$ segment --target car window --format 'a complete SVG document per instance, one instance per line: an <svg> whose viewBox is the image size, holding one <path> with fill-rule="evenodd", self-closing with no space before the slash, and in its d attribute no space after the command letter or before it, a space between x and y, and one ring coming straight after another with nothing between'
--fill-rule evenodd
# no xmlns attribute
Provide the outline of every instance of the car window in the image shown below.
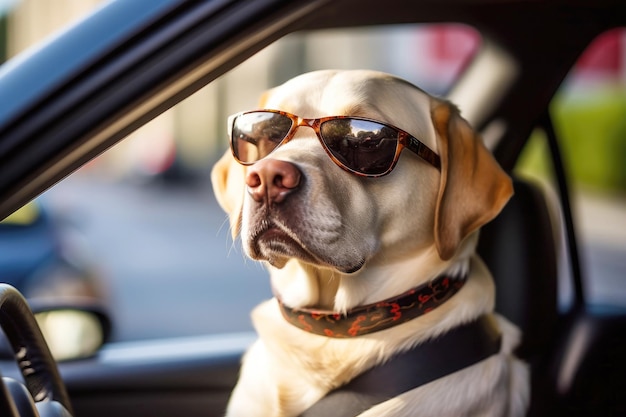
<svg viewBox="0 0 626 417"><path fill-rule="evenodd" d="M624 58L626 51L626 29L621 28L607 32L596 38L580 58L551 103L550 110L567 172L569 176L575 225L577 229L580 257L587 299L591 302L600 302L623 305L626 301L626 120L626 62ZM517 174L529 176L546 184L552 183L547 144L542 132L536 131L521 158L517 170Z"/></svg>
<svg viewBox="0 0 626 417"><path fill-rule="evenodd" d="M81 252L88 253L89 270L103 286L101 298L110 306L114 325L114 340L126 340L252 330L249 315L254 305L272 296L268 278L263 266L244 257L239 242L232 240L226 215L217 205L210 184L209 175L212 165L226 150L226 118L231 113L257 107L257 99L264 90L302 72L323 68L367 68L390 72L403 77L434 94L445 94L468 65L480 46L480 36L470 27L451 25L404 26L298 33L283 38L134 133L128 138L44 194L41 199L43 204L75 229Z"/></svg>

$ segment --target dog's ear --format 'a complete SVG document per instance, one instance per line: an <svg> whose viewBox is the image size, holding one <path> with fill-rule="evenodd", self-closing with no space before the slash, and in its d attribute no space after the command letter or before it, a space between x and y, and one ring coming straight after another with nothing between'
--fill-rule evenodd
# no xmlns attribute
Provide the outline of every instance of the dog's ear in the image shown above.
<svg viewBox="0 0 626 417"><path fill-rule="evenodd" d="M513 193L512 181L485 146L481 139L460 115L458 109L449 103L434 100L431 110L431 115L438 138L439 151L441 160L441 178L435 216L435 243L441 259L446 260L452 258L461 243L467 236L492 219L498 214Z"/></svg>
<svg viewBox="0 0 626 417"><path fill-rule="evenodd" d="M211 173L211 177L214 193L219 204L229 215L231 231L234 240L239 232L241 224L241 212L243 204L245 179L245 168L241 164L237 163L232 155L230 150L227 151L214 166Z"/></svg>

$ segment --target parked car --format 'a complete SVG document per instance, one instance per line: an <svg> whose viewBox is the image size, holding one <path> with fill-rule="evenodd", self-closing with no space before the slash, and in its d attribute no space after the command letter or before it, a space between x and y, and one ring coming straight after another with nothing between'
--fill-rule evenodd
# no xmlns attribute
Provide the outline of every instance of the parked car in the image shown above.
<svg viewBox="0 0 626 417"><path fill-rule="evenodd" d="M626 414L626 357L626 308L622 305L593 305L587 297L568 185L569 177L562 160L563 140L553 123L549 105L574 64L593 39L605 31L626 26L626 3L611 0L549 1L466 0L416 1L329 0L307 1L271 0L162 0L131 2L119 0L108 3L86 19L39 47L0 67L0 218L8 215L160 113L211 82L263 48L287 34L333 28L456 22L470 26L481 35L481 47L447 93L484 137L502 166L513 173L533 131L542 131L546 146L543 154L556 181L556 200L550 199L542 189L524 179L515 180L516 195L502 213L481 235L480 251L495 276L498 290L497 310L519 325L525 334L518 354L530 363L532 374L531 416L601 416ZM224 334L190 338L108 344L92 357L59 364L61 380L53 370L48 375L60 403L72 404L76 416L220 416L237 377L241 354L255 336L251 334ZM0 362L1 374L21 378L10 360ZM14 396L24 394L14 382L5 381ZM0 406L8 411L9 398L0 396ZM175 299L162 308L176 309ZM10 410L13 416L27 413Z"/></svg>
<svg viewBox="0 0 626 417"><path fill-rule="evenodd" d="M91 255L76 226L56 215L40 200L30 202L0 222L0 282L8 283L20 290L26 298L48 299L87 298L103 305L107 305L105 285L95 265L91 263Z"/></svg>

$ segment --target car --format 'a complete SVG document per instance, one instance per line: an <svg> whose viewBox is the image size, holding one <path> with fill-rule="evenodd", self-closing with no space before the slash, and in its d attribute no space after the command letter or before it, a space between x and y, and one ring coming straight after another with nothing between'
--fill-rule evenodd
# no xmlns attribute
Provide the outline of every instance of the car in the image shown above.
<svg viewBox="0 0 626 417"><path fill-rule="evenodd" d="M289 34L306 34L334 28L385 27L452 22L470 27L480 36L481 44L444 94L459 105L464 115L481 133L504 169L515 174L515 197L498 218L482 231L480 249L497 282L497 310L519 325L525 336L517 353L531 365L532 379L531 416L604 416L626 414L626 400L622 394L626 384L626 302L599 303L588 291L570 193L571 179L564 162L566 140L557 128L551 107L570 71L591 42L603 33L626 26L626 4L611 0L566 2L558 0L385 1L324 0L312 1L268 0L161 0L134 2L111 1L62 33L0 67L0 217L6 217L153 118L215 80L262 49ZM109 342L90 357L59 363L60 375L70 397L57 397L79 416L119 416L221 415L238 374L240 357L255 335L250 332L163 339ZM556 182L552 193L518 175L532 145ZM619 156L624 137L617 149L598 139L578 138L574 147L595 144L584 156L590 160L596 151ZM13 381L22 379L12 360L5 359L0 367L11 392L21 392ZM408 52L392 61L406 72L418 65ZM331 47L312 48L308 52L339 60ZM184 300L172 300L161 308L171 315ZM304 53L300 50L276 58L280 63ZM0 397L0 405L7 409L8 396ZM608 292L620 293L619 280ZM366 50L354 50L352 57L362 56ZM9 299L20 299L6 289ZM54 371L50 378L61 384Z"/></svg>
<svg viewBox="0 0 626 417"><path fill-rule="evenodd" d="M90 299L103 305L107 305L105 284L96 267L90 263L90 257L79 231L72 225L70 220L63 219L51 212L44 202L39 199L30 202L0 222L0 282L8 283L20 290L26 298L49 299L75 298Z"/></svg>

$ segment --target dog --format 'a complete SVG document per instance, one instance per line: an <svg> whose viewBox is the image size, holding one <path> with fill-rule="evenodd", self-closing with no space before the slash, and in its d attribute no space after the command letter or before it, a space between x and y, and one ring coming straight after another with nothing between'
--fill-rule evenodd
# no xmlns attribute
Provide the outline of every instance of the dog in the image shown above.
<svg viewBox="0 0 626 417"><path fill-rule="evenodd" d="M519 329L494 312L494 285L490 273L475 252L480 227L494 218L513 194L512 183L455 106L389 74L366 70L342 71L326 70L302 74L263 94L259 108L272 111L244 113L229 120L233 147L213 166L212 181L218 203L228 213L233 239L240 235L246 255L267 265L275 297L255 307L251 317L259 337L244 355L239 379L231 396L226 413L229 417L298 416L332 391L400 353L430 341L483 315L492 318L502 340L496 353L483 360L369 407L358 416L524 416L529 402L529 368L512 353L520 338ZM337 338L333 326L312 334L310 324L321 317L332 322L363 306L374 306L426 285L439 276L466 277L461 287L441 304L412 319L361 336L357 320ZM399 153L378 136L388 126L388 135L403 143ZM351 128L356 132L343 135L337 132ZM301 312L311 312L309 324Z"/></svg>

